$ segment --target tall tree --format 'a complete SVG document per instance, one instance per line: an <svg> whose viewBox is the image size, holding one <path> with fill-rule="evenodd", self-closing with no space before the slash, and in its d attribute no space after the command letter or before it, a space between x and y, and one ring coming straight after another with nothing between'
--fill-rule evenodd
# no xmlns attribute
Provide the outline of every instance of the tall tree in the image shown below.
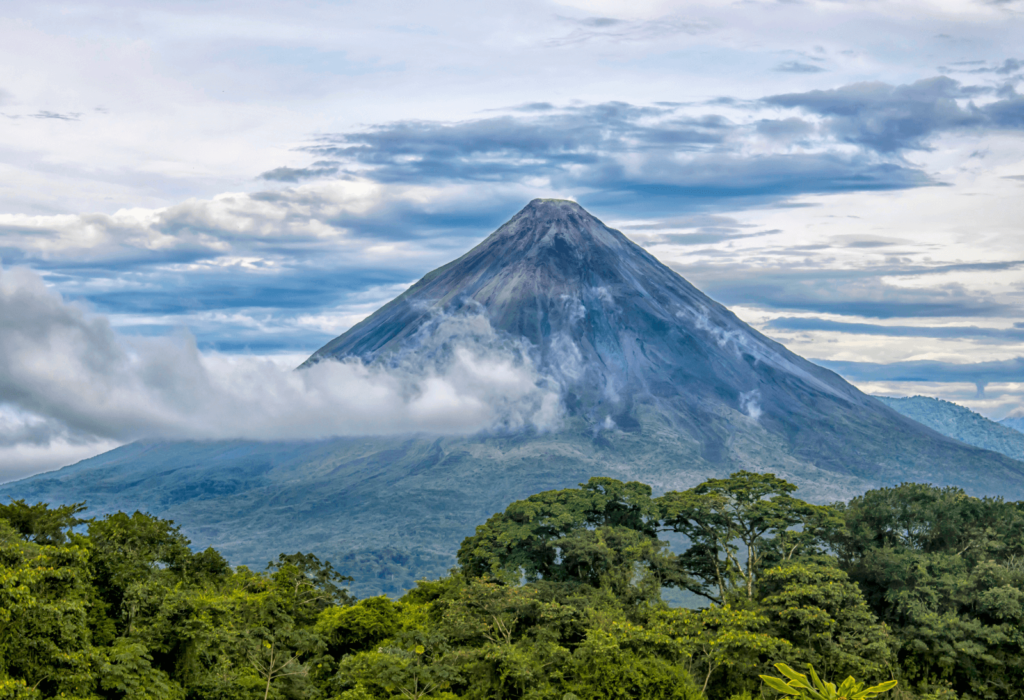
<svg viewBox="0 0 1024 700"><path fill-rule="evenodd" d="M657 538L660 510L651 497L651 487L637 482L624 483L610 478L594 477L579 488L545 492L514 503L477 528L476 534L464 540L457 556L462 572L471 577L486 576L509 582L545 580L598 587L604 585L634 602L659 596L660 586L693 585L679 568L666 543Z"/></svg>
<svg viewBox="0 0 1024 700"><path fill-rule="evenodd" d="M736 593L752 600L755 594L755 581L767 559L791 558L797 551L816 547L815 527L827 517L827 509L809 504L790 495L798 487L774 475L739 471L724 479L712 479L684 492L669 492L656 500L665 528L686 535L691 545L680 558L680 564L701 582L693 591L720 604ZM798 525L802 532L792 532Z"/></svg>

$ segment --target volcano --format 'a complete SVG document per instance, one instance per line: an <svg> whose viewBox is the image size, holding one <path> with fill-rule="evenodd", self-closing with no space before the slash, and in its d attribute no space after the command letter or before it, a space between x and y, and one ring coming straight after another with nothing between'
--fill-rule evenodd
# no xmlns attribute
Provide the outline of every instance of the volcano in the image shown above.
<svg viewBox="0 0 1024 700"><path fill-rule="evenodd" d="M846 498L873 487L911 481L960 486L975 495L1024 496L1024 463L944 437L857 390L839 376L804 359L756 331L627 238L569 200L535 200L464 256L430 273L397 298L313 354L299 370L330 359L399 365L411 355L449 352L461 340L440 320L481 318L496 337L518 349L560 399L561 418L556 428L490 431L471 437L340 438L313 442L138 442L61 470L0 487L0 496L57 502L88 501L92 513L140 509L177 520L196 545L218 547L233 563L262 564L281 551L314 551L357 578L357 593L399 592L416 578L445 572L461 539L478 523L513 500L546 489L572 486L596 474L643 481L660 491L685 487L741 469L772 472L801 486L797 496L820 502Z"/></svg>
<svg viewBox="0 0 1024 700"><path fill-rule="evenodd" d="M366 362L383 362L406 351L422 327L440 314L480 311L499 332L524 340L535 352L537 365L563 388L567 409L590 424L643 434L646 430L676 430L704 463L738 468L755 466L791 472L795 460L833 474L874 482L914 479L955 483L961 476L966 454L959 443L942 440L863 393L832 372L803 359L750 327L637 245L571 201L536 199L466 255L428 274L406 292L316 352L303 367L330 358L358 357ZM998 489L1007 475L998 470L970 475L973 487ZM778 453L769 458L751 459L749 451L756 444Z"/></svg>

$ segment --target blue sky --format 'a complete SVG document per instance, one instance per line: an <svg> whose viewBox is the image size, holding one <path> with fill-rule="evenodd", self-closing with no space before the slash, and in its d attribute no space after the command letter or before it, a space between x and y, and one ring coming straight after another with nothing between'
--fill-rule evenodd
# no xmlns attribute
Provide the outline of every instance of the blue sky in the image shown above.
<svg viewBox="0 0 1024 700"><path fill-rule="evenodd" d="M143 356L139 343L191 336L207 360L295 363L428 272L464 252L536 196L573 198L621 230L757 328L874 393L939 395L998 418L1024 410L1024 231L1024 1L943 0L868 2L443 2L42 2L5 4L0 17L0 244L9 330L17 326L18 294L44 294L14 270L30 269L79 324L104 322L129 359ZM8 356L0 369L0 455L20 473L69 461L134 437L109 427L75 423L14 377L24 368Z"/></svg>

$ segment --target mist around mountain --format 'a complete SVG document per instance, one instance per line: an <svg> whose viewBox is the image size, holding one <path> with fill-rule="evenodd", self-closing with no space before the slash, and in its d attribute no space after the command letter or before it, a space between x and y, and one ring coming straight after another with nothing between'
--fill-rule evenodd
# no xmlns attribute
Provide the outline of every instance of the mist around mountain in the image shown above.
<svg viewBox="0 0 1024 700"><path fill-rule="evenodd" d="M920 396L897 398L879 396L878 399L904 416L913 419L942 434L970 445L1002 454L1017 460L1024 460L1024 434L1013 427L1012 418L997 423L965 407L942 399Z"/></svg>
<svg viewBox="0 0 1024 700"><path fill-rule="evenodd" d="M903 415L754 330L641 248L570 201L535 200L464 256L430 273L401 295L312 355L299 371L334 362L405 372L413 366L426 377L447 375L450 366L485 367L492 389L472 395L495 418L474 436L419 434L298 441L142 441L63 469L0 487L0 498L59 503L87 502L90 514L139 509L177 522L197 547L215 546L233 563L260 566L283 551L313 551L356 578L353 590L360 595L407 590L418 577L442 575L454 562L456 546L478 524L510 502L544 490L575 486L597 475L647 483L660 494L742 470L774 473L798 486L800 498L819 503L851 498L871 488L911 481L964 487L971 494L1024 498L1024 463L953 440ZM458 375L476 386L471 373Z"/></svg>

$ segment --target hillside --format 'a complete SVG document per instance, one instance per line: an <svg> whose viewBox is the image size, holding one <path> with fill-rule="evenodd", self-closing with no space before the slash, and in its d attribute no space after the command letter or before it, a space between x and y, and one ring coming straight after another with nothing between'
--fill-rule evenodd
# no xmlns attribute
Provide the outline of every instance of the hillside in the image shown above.
<svg viewBox="0 0 1024 700"><path fill-rule="evenodd" d="M1017 417L1006 418L998 422L1002 425L1023 433L1024 433L1024 416L1019 416Z"/></svg>
<svg viewBox="0 0 1024 700"><path fill-rule="evenodd" d="M1014 429L1011 424L994 422L960 405L936 398L916 396L901 398L878 397L880 401L905 416L917 421L942 434L970 445L1002 454L1015 459L1024 461L1024 434Z"/></svg>

